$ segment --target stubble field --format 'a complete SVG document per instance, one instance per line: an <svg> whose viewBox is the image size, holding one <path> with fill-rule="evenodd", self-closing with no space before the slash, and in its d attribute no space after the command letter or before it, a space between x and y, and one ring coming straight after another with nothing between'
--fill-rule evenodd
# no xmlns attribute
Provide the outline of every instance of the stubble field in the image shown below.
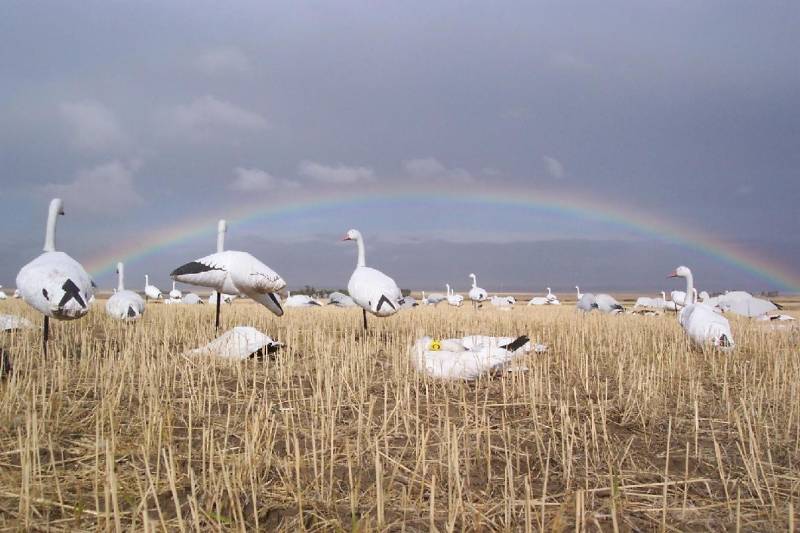
<svg viewBox="0 0 800 533"><path fill-rule="evenodd" d="M49 357L42 358L39 331L2 334L0 342L14 357L14 374L0 383L0 529L213 531L244 530L481 530L783 530L797 528L800 481L800 369L797 331L772 331L757 322L731 319L738 348L731 354L691 351L674 316L580 316L571 305L499 310L438 307L416 308L386 319L370 319L370 332L361 332L361 310L289 309L282 319L249 302L223 306L223 328L249 324L287 344L273 359L231 362L180 355L212 339L213 306L150 305L139 324L123 324L106 317L100 301L86 318L76 322L52 322ZM444 338L470 334L521 335L549 345L549 351L522 359L529 371L487 376L475 382L438 382L417 373L408 361L408 346L422 333ZM20 313L40 325L41 319L19 301L0 302L0 313Z"/></svg>

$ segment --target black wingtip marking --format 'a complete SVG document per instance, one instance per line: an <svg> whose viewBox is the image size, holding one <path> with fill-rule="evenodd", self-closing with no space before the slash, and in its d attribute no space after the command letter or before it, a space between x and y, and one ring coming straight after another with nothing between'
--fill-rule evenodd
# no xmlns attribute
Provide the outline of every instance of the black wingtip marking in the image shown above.
<svg viewBox="0 0 800 533"><path fill-rule="evenodd" d="M62 289L65 291L64 295L58 305L59 309L67 303L72 299L73 299L81 305L81 307L86 308L86 304L80 293L80 290L77 286L71 279L67 279L67 281L62 285Z"/></svg>
<svg viewBox="0 0 800 533"><path fill-rule="evenodd" d="M510 343L506 345L499 347L509 351L513 352L525 345L531 339L526 335L522 335Z"/></svg>
<svg viewBox="0 0 800 533"><path fill-rule="evenodd" d="M599 307L597 303L592 303L591 305L590 303L590 308L595 309L597 309Z"/></svg>
<svg viewBox="0 0 800 533"><path fill-rule="evenodd" d="M178 276L196 274L210 271L215 270L223 270L218 268L212 267L196 261L192 261L181 266L171 272L170 276L174 278L174 277Z"/></svg>
<svg viewBox="0 0 800 533"><path fill-rule="evenodd" d="M381 297L376 307L376 312L380 311L384 303L389 305L393 310L397 310L394 304L388 299L386 295L381 295Z"/></svg>
<svg viewBox="0 0 800 533"><path fill-rule="evenodd" d="M729 347L731 346L731 342L729 338L728 338L726 334L722 334L720 337L719 341L719 345L722 347Z"/></svg>
<svg viewBox="0 0 800 533"><path fill-rule="evenodd" d="M280 304L280 303L273 293L268 293L269 298L270 298L280 311L281 315L283 312L283 310Z"/></svg>
<svg viewBox="0 0 800 533"><path fill-rule="evenodd" d="M48 300L49 300L49 295L47 290L43 288L42 291L43 296Z"/></svg>
<svg viewBox="0 0 800 533"><path fill-rule="evenodd" d="M132 318L136 316L136 312L132 306L130 306L128 307L127 316Z"/></svg>

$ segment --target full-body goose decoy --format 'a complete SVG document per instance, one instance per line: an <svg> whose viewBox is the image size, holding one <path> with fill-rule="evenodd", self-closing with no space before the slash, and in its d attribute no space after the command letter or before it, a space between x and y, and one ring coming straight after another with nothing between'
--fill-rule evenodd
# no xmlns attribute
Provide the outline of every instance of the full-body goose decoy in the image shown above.
<svg viewBox="0 0 800 533"><path fill-rule="evenodd" d="M172 284L172 289L169 293L170 301L171 299L172 303L180 302L182 298L182 292L178 289L176 287L176 283L174 280Z"/></svg>
<svg viewBox="0 0 800 533"><path fill-rule="evenodd" d="M124 264L120 262L117 264L118 284L117 291L112 295L106 303L106 313L113 318L121 320L130 321L138 320L142 315L145 309L145 303L141 296L135 292L124 289Z"/></svg>
<svg viewBox="0 0 800 533"><path fill-rule="evenodd" d="M1 290L0 291L0 300L4 300L7 299L7 296L5 292ZM2 289L2 285L0 285L0 289Z"/></svg>
<svg viewBox="0 0 800 533"><path fill-rule="evenodd" d="M582 294L580 291L579 286L575 285L577 300L579 301L583 295Z"/></svg>
<svg viewBox="0 0 800 533"><path fill-rule="evenodd" d="M547 300L549 305L560 305L560 302L558 298L555 294L553 294L550 287L547 287L547 293L546 298Z"/></svg>
<svg viewBox="0 0 800 533"><path fill-rule="evenodd" d="M455 294L453 290L450 288L449 284L446 284L447 296L447 301L449 305L453 306L460 307L463 301L463 296Z"/></svg>
<svg viewBox="0 0 800 533"><path fill-rule="evenodd" d="M278 274L248 252L227 250L206 256L180 266L170 274L174 281L211 288L222 293L246 296L261 304L278 316L282 316L283 312L277 292L284 288L286 283ZM220 250L224 245L225 221L221 220L218 226L218 237L217 246ZM218 298L215 325L216 330L219 326L219 300Z"/></svg>
<svg viewBox="0 0 800 533"><path fill-rule="evenodd" d="M403 302L403 297L400 289L393 279L376 269L365 266L365 252L362 234L357 230L351 228L344 237L343 241L351 240L356 242L358 251L357 265L348 282L348 290L350 297L363 309L363 328L367 330L367 312L379 317L384 317L396 314Z"/></svg>
<svg viewBox="0 0 800 533"><path fill-rule="evenodd" d="M698 345L706 345L710 344L723 350L732 350L735 345L728 320L719 314L715 312L713 308L703 303L694 302L693 277L691 270L685 266L680 266L668 277L683 277L686 281L686 291L683 306L678 315L678 320L691 341Z"/></svg>
<svg viewBox="0 0 800 533"><path fill-rule="evenodd" d="M162 297L162 292L156 286L149 284L149 275L145 274L145 286L144 290L146 298L149 298L157 300Z"/></svg>
<svg viewBox="0 0 800 533"><path fill-rule="evenodd" d="M481 336L436 340L426 336L417 340L411 348L411 361L417 370L435 378L461 380L470 380L503 367L517 357L523 355L531 350L529 338L523 335L514 340L494 337Z"/></svg>
<svg viewBox="0 0 800 533"><path fill-rule="evenodd" d="M469 298L473 303L473 307L477 307L478 303L485 301L488 297L487 293L484 289L477 286L476 275L472 272L469 276L472 280L472 286L468 294Z"/></svg>
<svg viewBox="0 0 800 533"><path fill-rule="evenodd" d="M232 304L236 296L231 294L221 294L221 302L227 304ZM211 292L208 299L208 304L215 304L217 297L219 293L216 290Z"/></svg>
<svg viewBox="0 0 800 533"><path fill-rule="evenodd" d="M427 301L429 305L436 305L446 299L445 295L444 295L440 293L432 293L427 296Z"/></svg>
<svg viewBox="0 0 800 533"><path fill-rule="evenodd" d="M93 296L95 285L89 275L80 264L64 252L56 251L55 241L57 217L64 214L62 199L53 199L50 203L43 253L22 268L17 275L16 284L24 301L44 315L43 334L43 345L45 354L49 331L49 319L68 320L79 319L89 312L89 300Z"/></svg>

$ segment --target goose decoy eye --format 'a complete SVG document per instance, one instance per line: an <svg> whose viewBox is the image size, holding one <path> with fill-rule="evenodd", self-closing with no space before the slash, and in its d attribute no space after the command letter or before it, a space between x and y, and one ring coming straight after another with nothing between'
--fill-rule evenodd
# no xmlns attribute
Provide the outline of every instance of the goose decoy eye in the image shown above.
<svg viewBox="0 0 800 533"><path fill-rule="evenodd" d="M43 288L42 291L43 296L48 300L49 300L49 296L47 290Z"/></svg>

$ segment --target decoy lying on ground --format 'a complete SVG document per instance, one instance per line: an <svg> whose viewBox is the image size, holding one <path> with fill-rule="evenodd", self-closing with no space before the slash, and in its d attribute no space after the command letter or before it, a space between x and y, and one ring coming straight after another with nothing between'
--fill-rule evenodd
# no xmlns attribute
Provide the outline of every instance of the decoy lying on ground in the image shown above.
<svg viewBox="0 0 800 533"><path fill-rule="evenodd" d="M274 354L283 345L252 327L244 326L237 326L212 341L204 346L184 352L188 356L214 356L234 360L244 360L255 357Z"/></svg>
<svg viewBox="0 0 800 533"><path fill-rule="evenodd" d="M437 340L425 335L411 346L411 361L418 371L425 373L434 378L470 380L475 379L481 375L501 368L514 359L531 351L530 339L523 334L515 339L508 337L473 336Z"/></svg>

